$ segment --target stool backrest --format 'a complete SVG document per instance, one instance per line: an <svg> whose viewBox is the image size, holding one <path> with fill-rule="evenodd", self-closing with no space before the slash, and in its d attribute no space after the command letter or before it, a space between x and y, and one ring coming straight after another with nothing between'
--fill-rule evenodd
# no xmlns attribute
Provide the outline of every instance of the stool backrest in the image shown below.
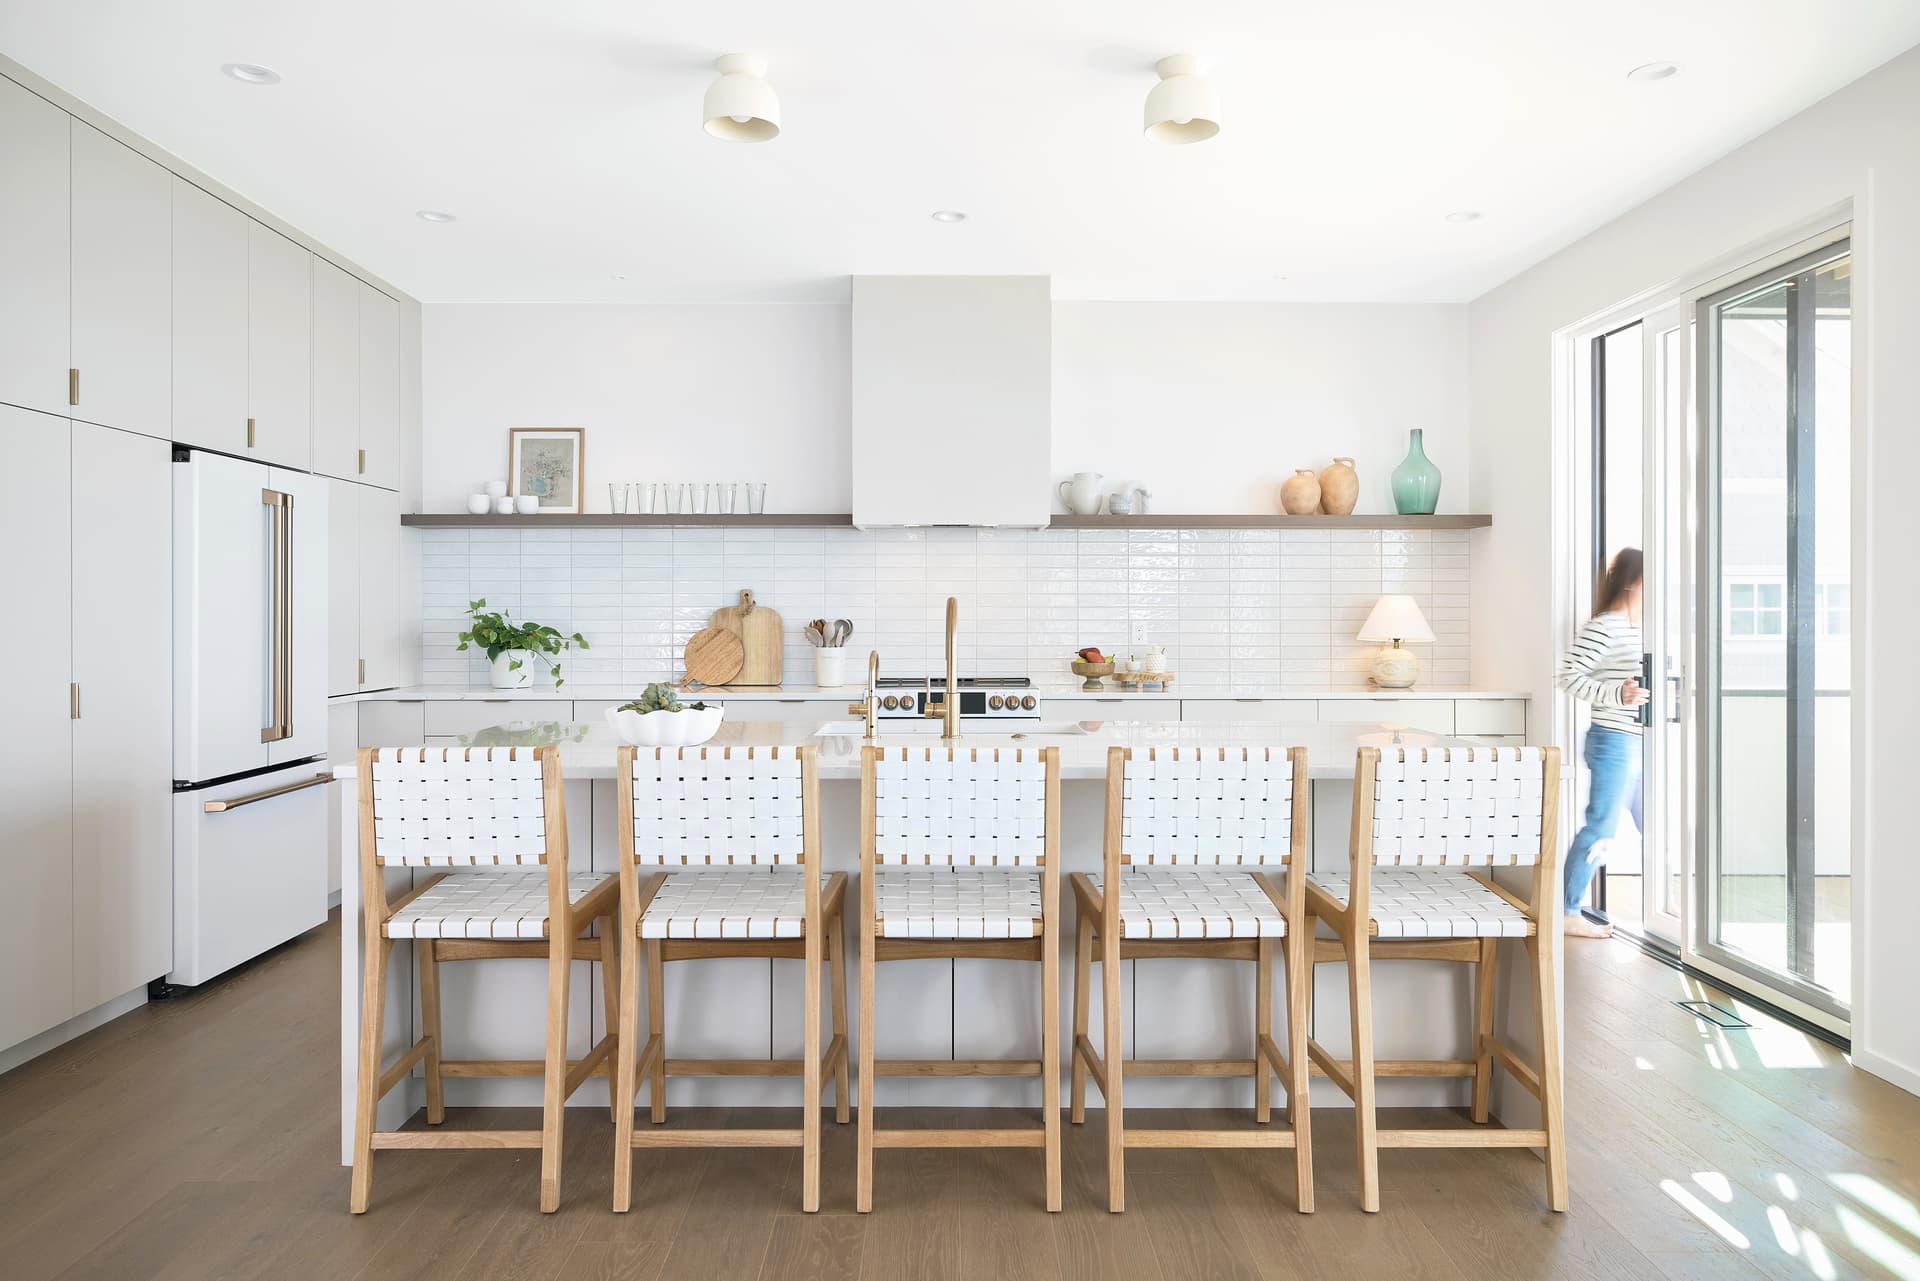
<svg viewBox="0 0 1920 1281"><path fill-rule="evenodd" d="M621 800L621 847L627 862L655 866L714 865L793 865L806 863L817 828L817 781L814 771L815 747L621 748L616 778Z"/></svg>
<svg viewBox="0 0 1920 1281"><path fill-rule="evenodd" d="M1232 747L1109 749L1110 804L1114 770L1119 772L1120 863L1208 865L1284 865L1306 852L1304 748Z"/></svg>
<svg viewBox="0 0 1920 1281"><path fill-rule="evenodd" d="M1554 792L1558 773L1558 751L1553 748L1491 746L1445 747L1362 748L1357 773L1355 838L1365 837L1372 863L1381 865L1474 866L1529 866L1553 858L1556 847Z"/></svg>
<svg viewBox="0 0 1920 1281"><path fill-rule="evenodd" d="M361 750L358 756L363 843L370 841L374 865L446 868L545 863L553 853L565 864L565 817L559 790L558 760L552 748L475 748L405 747Z"/></svg>
<svg viewBox="0 0 1920 1281"><path fill-rule="evenodd" d="M863 840L878 865L1045 866L1058 832L1058 749L983 749L942 747L863 748Z"/></svg>

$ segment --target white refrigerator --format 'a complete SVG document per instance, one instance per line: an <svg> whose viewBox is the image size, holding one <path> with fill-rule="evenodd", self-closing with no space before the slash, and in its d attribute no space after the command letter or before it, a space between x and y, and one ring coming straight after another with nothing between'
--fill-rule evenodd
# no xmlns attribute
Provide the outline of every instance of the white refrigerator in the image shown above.
<svg viewBox="0 0 1920 1281"><path fill-rule="evenodd" d="M213 453L177 448L173 470L174 582L174 948L170 984L202 983L322 923L328 910L326 781L327 495L325 479Z"/></svg>

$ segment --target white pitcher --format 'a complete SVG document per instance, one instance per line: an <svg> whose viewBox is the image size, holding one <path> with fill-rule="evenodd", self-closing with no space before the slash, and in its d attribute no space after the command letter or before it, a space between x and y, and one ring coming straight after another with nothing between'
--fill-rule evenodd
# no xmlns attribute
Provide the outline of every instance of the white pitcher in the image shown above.
<svg viewBox="0 0 1920 1281"><path fill-rule="evenodd" d="M1077 515L1095 515L1099 513L1102 499L1103 474L1090 472L1075 472L1070 480L1060 482L1058 489L1063 501L1070 512Z"/></svg>

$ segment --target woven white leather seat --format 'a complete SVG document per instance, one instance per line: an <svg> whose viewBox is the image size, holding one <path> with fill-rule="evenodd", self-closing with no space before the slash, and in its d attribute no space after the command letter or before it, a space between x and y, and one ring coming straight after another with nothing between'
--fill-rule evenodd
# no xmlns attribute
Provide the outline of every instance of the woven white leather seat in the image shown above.
<svg viewBox="0 0 1920 1281"><path fill-rule="evenodd" d="M386 936L396 939L540 939L548 936L548 878L541 868L449 874L395 913L387 923ZM612 878L608 874L575 872L568 875L569 901L575 903Z"/></svg>
<svg viewBox="0 0 1920 1281"><path fill-rule="evenodd" d="M1039 871L1010 868L933 868L924 869L876 868L876 909L881 937L923 939L991 939L1036 937L1042 912L1041 877Z"/></svg>
<svg viewBox="0 0 1920 1281"><path fill-rule="evenodd" d="M1382 938L1454 938L1525 937L1529 931L1527 915L1470 875L1379 865L1371 871L1369 905L1375 936ZM1315 883L1344 906L1352 892L1347 875L1315 875Z"/></svg>
<svg viewBox="0 0 1920 1281"><path fill-rule="evenodd" d="M725 871L670 874L645 909L638 929L641 939L760 939L804 937L805 887L801 876L792 869L745 868Z"/></svg>
<svg viewBox="0 0 1920 1281"><path fill-rule="evenodd" d="M1286 919L1250 873L1208 871L1192 867L1135 867L1121 875L1119 909L1123 939L1203 939L1283 937ZM1096 891L1102 888L1103 877L1091 876Z"/></svg>

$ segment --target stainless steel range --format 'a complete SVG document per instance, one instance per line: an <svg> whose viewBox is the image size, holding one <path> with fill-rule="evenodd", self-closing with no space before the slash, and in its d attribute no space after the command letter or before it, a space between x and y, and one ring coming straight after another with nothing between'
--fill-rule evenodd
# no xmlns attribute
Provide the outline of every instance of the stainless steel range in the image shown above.
<svg viewBox="0 0 1920 1281"><path fill-rule="evenodd" d="M1039 700L1031 691L1031 680L1025 677L958 678L959 716L966 719L1015 720L1037 720ZM883 677L878 680L878 718L885 721L925 718L930 699L938 716L946 684L945 677Z"/></svg>

